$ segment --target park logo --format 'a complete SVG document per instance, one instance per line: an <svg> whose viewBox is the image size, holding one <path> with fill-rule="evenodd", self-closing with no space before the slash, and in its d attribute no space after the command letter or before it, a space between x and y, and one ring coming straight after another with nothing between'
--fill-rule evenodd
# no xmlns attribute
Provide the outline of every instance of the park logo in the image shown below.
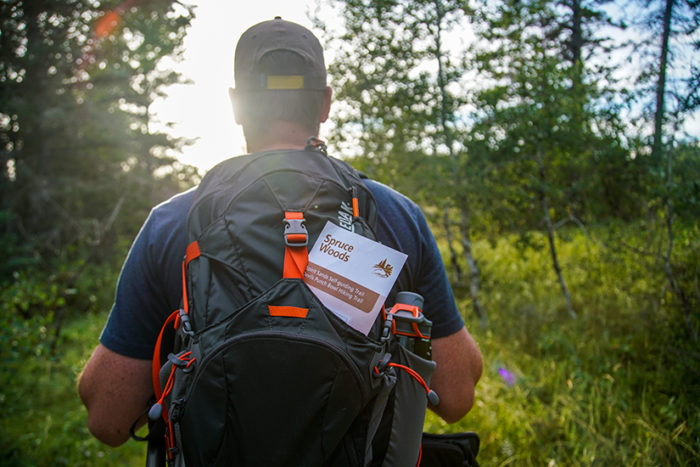
<svg viewBox="0 0 700 467"><path fill-rule="evenodd" d="M386 278L390 277L393 271L393 266L388 263L386 258L381 261L373 266L373 270L374 274L381 277Z"/></svg>

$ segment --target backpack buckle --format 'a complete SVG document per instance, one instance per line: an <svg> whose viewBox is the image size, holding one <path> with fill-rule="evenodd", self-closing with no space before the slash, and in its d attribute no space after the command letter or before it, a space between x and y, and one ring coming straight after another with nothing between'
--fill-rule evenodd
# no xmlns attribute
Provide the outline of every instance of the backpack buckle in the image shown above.
<svg viewBox="0 0 700 467"><path fill-rule="evenodd" d="M285 225L284 237L285 239L285 245L292 247L303 247L308 245L308 233L304 224L305 220L302 213L286 213L284 221Z"/></svg>

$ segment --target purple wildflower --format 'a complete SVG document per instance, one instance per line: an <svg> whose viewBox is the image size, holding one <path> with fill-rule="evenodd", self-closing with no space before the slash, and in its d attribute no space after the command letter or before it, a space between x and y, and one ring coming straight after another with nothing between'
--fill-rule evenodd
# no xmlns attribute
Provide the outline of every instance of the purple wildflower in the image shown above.
<svg viewBox="0 0 700 467"><path fill-rule="evenodd" d="M516 384L517 378L514 373L502 367L499 367L498 371L500 375L506 384L507 386L511 387Z"/></svg>

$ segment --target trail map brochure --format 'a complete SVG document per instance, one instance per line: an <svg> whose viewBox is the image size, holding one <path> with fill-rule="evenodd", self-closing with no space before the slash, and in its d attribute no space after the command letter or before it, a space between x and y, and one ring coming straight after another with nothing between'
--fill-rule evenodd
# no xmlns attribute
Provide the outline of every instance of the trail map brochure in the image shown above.
<svg viewBox="0 0 700 467"><path fill-rule="evenodd" d="M329 221L309 253L309 261L304 276L304 281L325 306L351 326L364 334L368 333L380 309L397 278L407 258L405 254L362 236L339 227Z"/></svg>

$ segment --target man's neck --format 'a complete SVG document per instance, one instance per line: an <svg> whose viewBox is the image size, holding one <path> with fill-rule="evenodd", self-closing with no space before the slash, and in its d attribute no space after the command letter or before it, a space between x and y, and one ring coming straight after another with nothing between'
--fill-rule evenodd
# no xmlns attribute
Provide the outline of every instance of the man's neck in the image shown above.
<svg viewBox="0 0 700 467"><path fill-rule="evenodd" d="M247 148L248 153L262 152L276 150L282 150L305 149L308 138L312 136L307 129L293 122L281 121L275 121L261 134L246 134Z"/></svg>

